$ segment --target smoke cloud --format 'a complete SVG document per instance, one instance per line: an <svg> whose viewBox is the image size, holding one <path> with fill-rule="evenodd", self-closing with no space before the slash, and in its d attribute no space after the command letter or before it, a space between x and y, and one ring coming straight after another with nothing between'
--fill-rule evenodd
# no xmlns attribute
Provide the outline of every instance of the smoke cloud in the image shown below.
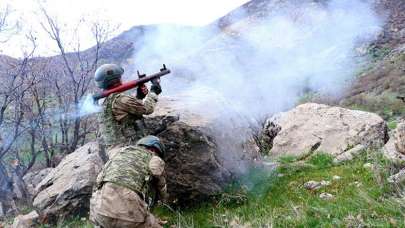
<svg viewBox="0 0 405 228"><path fill-rule="evenodd" d="M213 118L212 132L221 146L222 156L233 163L244 153L239 145L251 135L249 127L256 124L265 117L273 113L282 111L294 106L305 91L311 91L328 96L339 96L343 90L353 79L360 63L366 60L356 52L356 48L369 44L381 30L382 22L376 15L371 2L356 0L334 0L321 3L315 3L311 1L291 1L287 3L275 2L269 5L274 8L269 15L261 17L248 16L242 9L232 15L235 17L228 20L237 22L230 27L208 26L204 28L191 28L176 26L162 25L147 31L141 48L134 56L136 68L152 72L162 63L166 63L174 74L162 80L164 95L178 98L189 111Z"/></svg>

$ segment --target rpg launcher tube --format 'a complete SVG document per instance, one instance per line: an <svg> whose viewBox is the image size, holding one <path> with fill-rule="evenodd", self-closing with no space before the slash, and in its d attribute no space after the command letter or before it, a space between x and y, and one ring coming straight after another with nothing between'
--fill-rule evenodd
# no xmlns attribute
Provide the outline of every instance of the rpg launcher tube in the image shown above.
<svg viewBox="0 0 405 228"><path fill-rule="evenodd" d="M170 73L170 72L169 68L168 70L164 64L163 67L160 71L160 72L147 76L145 76L136 80L129 81L111 89L102 91L102 92L93 95L93 98L95 102L102 98L104 98L114 93L118 93L126 91L148 82L161 77Z"/></svg>

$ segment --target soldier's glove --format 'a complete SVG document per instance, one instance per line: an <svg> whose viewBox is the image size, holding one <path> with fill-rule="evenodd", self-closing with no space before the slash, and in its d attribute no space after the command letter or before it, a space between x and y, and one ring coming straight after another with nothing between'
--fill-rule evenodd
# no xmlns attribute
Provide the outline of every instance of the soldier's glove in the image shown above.
<svg viewBox="0 0 405 228"><path fill-rule="evenodd" d="M149 91L148 90L147 86L144 84L137 87L137 93L136 95L137 99L141 99L141 100L145 98Z"/></svg>
<svg viewBox="0 0 405 228"><path fill-rule="evenodd" d="M153 80L152 83L150 90L152 92L158 95L162 92L161 86L160 85L159 80Z"/></svg>

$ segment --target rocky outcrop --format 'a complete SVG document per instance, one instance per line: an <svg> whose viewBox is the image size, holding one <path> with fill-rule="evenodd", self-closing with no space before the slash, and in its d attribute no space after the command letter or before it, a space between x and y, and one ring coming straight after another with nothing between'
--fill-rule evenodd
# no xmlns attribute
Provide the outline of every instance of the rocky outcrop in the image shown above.
<svg viewBox="0 0 405 228"><path fill-rule="evenodd" d="M35 195L35 189L38 184L54 169L52 168L45 168L45 169L33 171L28 173L25 175L24 175L23 179L27 188L27 190L31 198Z"/></svg>
<svg viewBox="0 0 405 228"><path fill-rule="evenodd" d="M388 139L386 122L376 114L360 111L347 109L312 103L308 103L299 106L287 112L281 113L267 120L263 132L262 138L268 145L272 145L270 152L272 156L277 157L285 155L291 155L304 158L314 152L324 152L336 157L342 156L349 159L354 155L350 151L355 148L357 153L359 148L365 149L382 147ZM279 132L275 135L267 136L267 132ZM350 152L350 154L345 154L345 152Z"/></svg>
<svg viewBox="0 0 405 228"><path fill-rule="evenodd" d="M62 219L73 216L86 216L89 209L89 200L91 196L93 186L96 180L97 175L102 169L103 163L99 155L99 151L98 144L93 142L85 145L74 152L66 156L57 167L56 167L38 184L35 190L36 194L33 203L34 207L37 208L43 222L52 223L56 223L58 219Z"/></svg>

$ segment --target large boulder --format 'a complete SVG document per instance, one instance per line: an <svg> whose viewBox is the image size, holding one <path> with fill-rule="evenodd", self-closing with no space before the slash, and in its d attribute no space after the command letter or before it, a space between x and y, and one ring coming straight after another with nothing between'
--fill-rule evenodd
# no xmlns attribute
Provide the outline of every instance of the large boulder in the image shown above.
<svg viewBox="0 0 405 228"><path fill-rule="evenodd" d="M31 198L33 197L35 193L35 189L38 184L54 169L52 168L46 168L42 169L30 172L24 175L23 179L27 188L27 190Z"/></svg>
<svg viewBox="0 0 405 228"><path fill-rule="evenodd" d="M394 138L395 142L395 147L398 152L404 155L405 155L405 120L402 120L397 126L397 127L395 130L393 138Z"/></svg>
<svg viewBox="0 0 405 228"><path fill-rule="evenodd" d="M97 143L93 142L85 145L79 148L74 152L66 156L57 167L54 168L36 187L36 194L34 198L33 205L38 211L43 222L54 223L58 220L74 216L87 216L89 209L89 201L96 178L103 166L103 162L99 154L99 148Z"/></svg>
<svg viewBox="0 0 405 228"><path fill-rule="evenodd" d="M166 154L165 158L168 187L168 191L173 201L182 204L192 201L199 201L220 193L225 185L230 181L230 172L222 166L217 157L217 147L214 140L208 136L200 129L190 126L183 122L178 121L171 124L163 131L157 135L166 146Z"/></svg>
<svg viewBox="0 0 405 228"><path fill-rule="evenodd" d="M38 227L39 225L39 214L35 211L33 211L28 214L24 215L18 215L14 220L12 226L12 228L27 228Z"/></svg>
<svg viewBox="0 0 405 228"><path fill-rule="evenodd" d="M148 134L152 134L158 136L164 143L167 151L165 156L168 186L168 191L172 199L180 204L184 204L203 200L222 192L224 188L231 180L231 172L220 155L224 151L219 145L217 141L219 137L214 137L212 133L212 124L216 116L200 115L196 112L191 111L181 100L175 97L169 98L164 98L160 100L154 114L145 119L146 130ZM240 143L240 145L232 145L235 147L240 147L247 146ZM233 162L233 166L240 163ZM228 147L227 153L230 154ZM246 152L245 156L248 156Z"/></svg>
<svg viewBox="0 0 405 228"><path fill-rule="evenodd" d="M383 151L386 158L390 160L392 162L398 165L403 165L405 162L405 150L404 152L405 146L405 120L402 120L397 126L389 140L384 147Z"/></svg>
<svg viewBox="0 0 405 228"><path fill-rule="evenodd" d="M223 166L218 157L218 148L214 139L207 134L207 129L206 122L201 120L200 122L195 118L182 112L180 113L161 104L156 111L154 115L146 117L144 120L146 134L156 135L161 139L165 146L166 150L166 155L164 159L166 164L166 171L168 191L171 199L170 201L180 205L203 200L220 193L229 181L231 177L231 173ZM120 150L118 148L107 152L110 158Z"/></svg>
<svg viewBox="0 0 405 228"><path fill-rule="evenodd" d="M278 114L267 120L261 138L271 148L270 155L277 157L285 155L290 155L304 158L315 152L321 152L329 154L339 159L350 159L361 150L372 148L380 148L385 144L388 138L387 133L387 127L385 121L377 115L372 113L312 103L306 103L298 106L290 111Z"/></svg>

